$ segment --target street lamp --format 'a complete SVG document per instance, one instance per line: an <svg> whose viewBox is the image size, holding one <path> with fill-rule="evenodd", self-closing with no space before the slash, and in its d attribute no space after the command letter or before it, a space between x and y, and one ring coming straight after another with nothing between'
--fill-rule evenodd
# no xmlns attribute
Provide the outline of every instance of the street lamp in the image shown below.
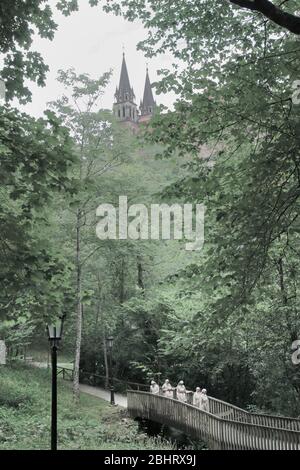
<svg viewBox="0 0 300 470"><path fill-rule="evenodd" d="M111 336L109 336L106 340L108 349L109 351L109 374L110 394L111 394L110 403L111 405L115 405L114 392L113 380L112 365L112 351L114 338Z"/></svg>
<svg viewBox="0 0 300 470"><path fill-rule="evenodd" d="M48 325L48 338L50 343L51 351L52 382L52 389L51 412L51 450L57 450L57 351L58 345L62 337L63 325L64 317L62 317L59 322L55 325Z"/></svg>

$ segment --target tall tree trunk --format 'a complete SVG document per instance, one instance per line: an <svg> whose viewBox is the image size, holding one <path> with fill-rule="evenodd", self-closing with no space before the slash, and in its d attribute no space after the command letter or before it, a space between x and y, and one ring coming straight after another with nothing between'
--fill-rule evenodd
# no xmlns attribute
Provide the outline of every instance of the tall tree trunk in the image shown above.
<svg viewBox="0 0 300 470"><path fill-rule="evenodd" d="M106 333L106 323L101 302L103 303L104 302L104 298L101 294L101 282L100 278L99 273L99 271L97 276L98 280L98 296L97 313L96 318L95 331L98 331L98 324L99 316L103 327L102 342L104 360L105 372L105 388L109 388L109 375L108 358L107 354Z"/></svg>
<svg viewBox="0 0 300 470"><path fill-rule="evenodd" d="M125 300L125 268L124 264L125 265L123 257L121 259L119 277L119 282L120 280L119 289L119 300L120 304L123 304Z"/></svg>
<svg viewBox="0 0 300 470"><path fill-rule="evenodd" d="M108 388L109 384L109 375L108 358L107 353L106 336L106 332L104 329L103 340L103 352L104 356L105 374L105 388Z"/></svg>
<svg viewBox="0 0 300 470"><path fill-rule="evenodd" d="M76 240L76 272L77 276L76 283L77 283L76 288L77 311L76 322L76 333L75 356L74 364L73 387L73 398L78 401L80 392L79 387L80 358L81 349L82 329L82 313L81 290L81 262L80 229L81 218L80 209L77 212Z"/></svg>
<svg viewBox="0 0 300 470"><path fill-rule="evenodd" d="M105 372L105 388L109 388L109 374L108 359L107 355L106 334L106 327L105 320L103 314L103 309L102 311L100 304L100 300L98 303L97 310L97 314L96 331L98 331L98 319L99 315L100 315L103 327L102 342L104 360Z"/></svg>
<svg viewBox="0 0 300 470"><path fill-rule="evenodd" d="M284 307L288 307L288 295L287 290L285 285L284 270L284 266L283 259L281 256L278 261L278 262L279 284L281 293L282 303ZM297 340L297 332L291 320L289 312L285 309L285 315L287 326L291 341L292 343L296 338Z"/></svg>
<svg viewBox="0 0 300 470"><path fill-rule="evenodd" d="M137 264L138 278L138 286L143 292L144 294L144 288L145 290L144 283L143 274L143 270L141 258L138 254L137 260Z"/></svg>

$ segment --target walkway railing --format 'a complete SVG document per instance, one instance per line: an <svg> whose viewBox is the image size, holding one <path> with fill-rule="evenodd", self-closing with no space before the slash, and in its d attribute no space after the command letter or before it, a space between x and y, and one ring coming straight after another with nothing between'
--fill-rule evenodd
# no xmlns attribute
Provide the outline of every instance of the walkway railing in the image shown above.
<svg viewBox="0 0 300 470"><path fill-rule="evenodd" d="M254 423L243 420L250 414L252 420L252 414L219 400L210 398L211 412L205 412L192 405L159 395L154 395L149 393L129 390L127 394L128 400L128 411L131 417L137 417L144 418L173 426L194 437L208 442L209 447L213 449L243 449L274 450L300 450L300 431L292 430L286 428ZM254 415L256 419L260 418L265 419L265 415ZM231 417L224 417L220 415L231 412ZM275 423L286 425L280 419Z"/></svg>
<svg viewBox="0 0 300 470"><path fill-rule="evenodd" d="M210 413L219 418L237 422L269 427L289 430L300 431L300 419L263 414L249 412L229 403L223 401L209 396L209 401ZM108 388L108 380L106 376L87 372L80 370L80 381L83 383L94 386L100 386L104 388ZM135 390L149 392L149 386L144 384L128 381L121 380L115 378L113 381L115 390L119 392L123 392ZM64 367L61 368L59 368L58 374L61 374L65 380L73 380L73 369ZM188 391L187 396L188 400L188 404L192 404L192 398L193 392ZM174 389L174 398L176 398L176 389Z"/></svg>
<svg viewBox="0 0 300 470"><path fill-rule="evenodd" d="M105 388L109 388L109 385L107 376L103 375L96 374L80 370L80 383L89 385L93 386L97 386ZM144 384L113 378L113 384L116 392L122 392L126 393L127 390L134 390L149 391L149 386ZM60 369L58 366L58 375L62 375L63 379L68 380L73 380L73 369L71 368L61 367Z"/></svg>
<svg viewBox="0 0 300 470"><path fill-rule="evenodd" d="M235 421L264 426L270 427L281 428L291 430L300 431L300 419L287 417L256 413L249 412L221 400L216 399L212 397L209 397L209 404L211 413L222 418L226 418Z"/></svg>

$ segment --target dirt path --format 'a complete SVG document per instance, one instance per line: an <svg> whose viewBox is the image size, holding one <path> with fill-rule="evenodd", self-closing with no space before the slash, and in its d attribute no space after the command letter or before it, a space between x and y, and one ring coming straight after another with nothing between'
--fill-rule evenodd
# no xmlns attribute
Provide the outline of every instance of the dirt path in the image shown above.
<svg viewBox="0 0 300 470"><path fill-rule="evenodd" d="M101 388L97 387L95 387L83 384L80 384L80 391L100 398L110 402L110 392ZM126 395L116 394L115 392L115 401L116 405L118 405L122 407L127 408L127 399Z"/></svg>
<svg viewBox="0 0 300 470"><path fill-rule="evenodd" d="M83 384L80 384L80 391L87 394L95 396L110 402L110 391L108 391L102 388L87 385ZM127 408L127 399L126 395L122 395L117 393L115 393L115 401L116 405L118 405L122 407ZM31 362L30 364L35 367L43 368L47 368L47 363L43 362ZM64 364L58 364L58 368L60 367L64 367Z"/></svg>

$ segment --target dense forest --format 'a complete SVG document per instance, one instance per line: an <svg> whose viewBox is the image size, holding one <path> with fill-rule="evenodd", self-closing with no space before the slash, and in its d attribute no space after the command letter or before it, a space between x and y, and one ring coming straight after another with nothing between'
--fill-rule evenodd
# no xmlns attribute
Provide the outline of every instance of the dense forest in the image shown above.
<svg viewBox="0 0 300 470"><path fill-rule="evenodd" d="M43 86L48 68L42 57L32 49L33 31L51 41L56 29L49 1L4 0L0 5L0 50L3 63L0 73L6 89L6 100L0 108L0 206L1 240L0 338L6 341L12 355L20 350L47 344L45 325L64 313L66 317L63 350L71 353L74 361L74 397L78 397L79 370L107 375L106 336L114 336L113 368L115 377L145 383L154 378L160 382L167 377L175 384L183 378L188 388L206 387L209 394L239 406L293 416L300 416L300 368L291 361L293 341L300 339L300 249L299 216L300 177L300 19L298 1L159 1L150 0L120 1L90 0L91 7L102 8L109 14L121 15L129 21L141 20L149 36L137 46L150 58L167 51L174 57L173 70L160 70L161 79L156 85L156 94L173 91L177 96L173 111L160 107L149 125L137 136L119 124L110 111L101 108L99 103L111 78L109 72L94 78L85 73L78 74L72 69L59 71L58 80L65 88L65 94L50 104L43 118L36 119L19 111L16 102L25 103L31 99L30 81ZM205 242L202 251L185 251L184 240L99 240L96 235L96 209L102 203L118 205L119 195L126 195L131 204L205 204ZM56 5L67 16L77 9L77 0L61 0Z"/></svg>

